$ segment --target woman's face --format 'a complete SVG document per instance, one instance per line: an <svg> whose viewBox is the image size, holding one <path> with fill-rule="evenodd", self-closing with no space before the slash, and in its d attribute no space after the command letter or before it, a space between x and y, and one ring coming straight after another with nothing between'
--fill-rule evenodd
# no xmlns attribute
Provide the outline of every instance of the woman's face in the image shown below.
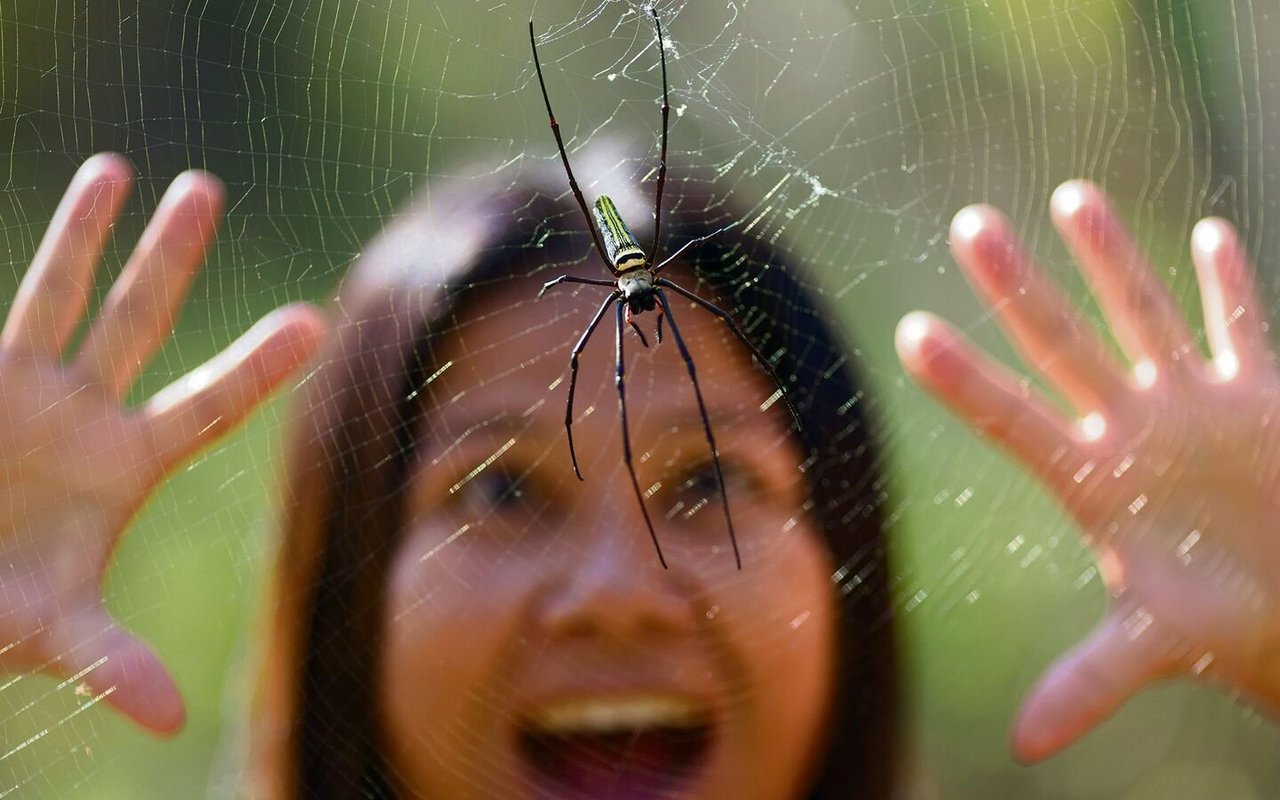
<svg viewBox="0 0 1280 800"><path fill-rule="evenodd" d="M806 516L799 454L780 403L762 411L772 387L720 322L679 299L672 305L693 356L720 452L743 567L736 569L696 400L668 324L664 343L648 351L627 331L626 385L636 472L669 568L660 566L624 464L614 374L614 315L608 313L581 359L573 427L583 482L572 474L563 425L570 350L603 298L604 289L564 286L535 301L536 285L518 281L473 303L437 360L447 366L426 388L435 407L420 430L422 460L413 479L406 534L389 579L387 640L379 693L388 760L403 795L436 798L786 798L798 795L814 765L831 696L836 633L828 556ZM636 318L652 342L654 313Z"/></svg>

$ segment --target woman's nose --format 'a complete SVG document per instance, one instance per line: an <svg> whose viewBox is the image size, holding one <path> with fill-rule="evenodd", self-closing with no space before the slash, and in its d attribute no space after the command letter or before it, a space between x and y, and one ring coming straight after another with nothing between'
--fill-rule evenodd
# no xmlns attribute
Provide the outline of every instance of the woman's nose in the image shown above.
<svg viewBox="0 0 1280 800"><path fill-rule="evenodd" d="M542 608L542 623L555 635L631 637L638 635L665 635L687 633L694 628L693 601L688 584L678 569L668 570L661 567L642 522L626 512L600 518L589 535L569 545L577 547L578 556L563 563L564 577L558 582Z"/></svg>

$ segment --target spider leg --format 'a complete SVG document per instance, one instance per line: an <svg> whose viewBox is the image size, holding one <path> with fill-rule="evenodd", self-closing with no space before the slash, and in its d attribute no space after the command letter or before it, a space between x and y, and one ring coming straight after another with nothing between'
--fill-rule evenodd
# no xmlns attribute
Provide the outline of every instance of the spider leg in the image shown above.
<svg viewBox="0 0 1280 800"><path fill-rule="evenodd" d="M770 362L747 337L740 327L727 312L666 278L658 278L656 284L673 290L705 310L720 318L740 342L747 347L757 362L769 375L780 392L781 398L786 405L797 428L802 428L800 416L791 402L789 394Z"/></svg>
<svg viewBox="0 0 1280 800"><path fill-rule="evenodd" d="M630 307L628 305L626 312L626 323L630 326L641 342L643 346L647 349L649 348L649 344L641 329L634 320Z"/></svg>
<svg viewBox="0 0 1280 800"><path fill-rule="evenodd" d="M668 568L659 542L643 498L634 466L630 438L626 401L624 347L625 319L624 311L625 301L619 300L617 304L617 320L615 380L618 391L624 460L629 472L635 495L659 559L664 569Z"/></svg>
<svg viewBox="0 0 1280 800"><path fill-rule="evenodd" d="M610 264L600 236L586 202L573 174L560 131L558 122L554 116L545 84L536 47L532 18L529 23L529 37L537 74L553 134L557 143L558 150L567 174L570 187L584 215L595 246L605 265Z"/></svg>
<svg viewBox="0 0 1280 800"><path fill-rule="evenodd" d="M664 313L661 305L657 310L656 333L656 340L658 344L662 344L663 334L663 327Z"/></svg>
<svg viewBox="0 0 1280 800"><path fill-rule="evenodd" d="M696 374L695 366L691 355L680 333L667 299L661 289L655 292L662 308L668 318L671 333L686 367L693 386L705 434L711 453L722 502L722 506L737 567L740 571L742 567L740 554L730 513L726 489L716 443Z"/></svg>
<svg viewBox="0 0 1280 800"><path fill-rule="evenodd" d="M658 46L660 54L663 88L663 98L661 110L662 123L661 150L657 182L654 219L654 233L653 244L649 252L656 257L660 241L660 230L662 199L667 169L667 151L670 109L668 95L668 84L665 57L665 48L662 37L662 31L656 8L651 8L656 30Z"/></svg>
<svg viewBox="0 0 1280 800"><path fill-rule="evenodd" d="M579 356L610 306L622 293L615 289L605 300L572 350L570 358L571 375L569 384L565 418L566 433L572 463L574 471L579 480L584 480L579 468L572 433L572 416L575 390L579 366Z"/></svg>
<svg viewBox="0 0 1280 800"><path fill-rule="evenodd" d="M539 299L550 289L562 283L571 283L604 286L616 288L616 282L607 280L586 278L567 275L563 275L545 283L540 290L537 296Z"/></svg>

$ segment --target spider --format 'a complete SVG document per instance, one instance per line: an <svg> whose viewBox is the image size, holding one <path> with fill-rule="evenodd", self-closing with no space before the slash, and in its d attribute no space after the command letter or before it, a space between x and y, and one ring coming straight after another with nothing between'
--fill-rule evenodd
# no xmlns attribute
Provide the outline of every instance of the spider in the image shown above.
<svg viewBox="0 0 1280 800"><path fill-rule="evenodd" d="M615 381L618 393L624 459L636 497L662 568L668 567L643 498L634 465L627 414L624 361L624 332L628 324L646 349L650 346L634 317L649 311L656 312L655 339L661 344L664 317L689 374L711 455L723 512L737 567L740 571L742 563L729 506L716 443L690 353L682 337L664 289L676 293L722 320L773 380L794 419L799 420L772 365L750 340L726 311L660 275L664 267L683 252L690 242L654 266L609 196L601 195L589 209L575 178L548 95L538 55L532 19L528 29L535 67L550 123L571 190L584 215L596 249L613 278L609 280L563 275L545 283L537 295L540 299L549 289L562 283L594 285L611 289L571 352L569 382L565 416L566 433L574 474L582 481L573 440L572 415L580 355L612 304L616 309ZM661 25L656 10L651 9L656 31L663 84L661 145L656 187L652 252L656 254L660 239L662 199L666 176L669 117L668 85Z"/></svg>

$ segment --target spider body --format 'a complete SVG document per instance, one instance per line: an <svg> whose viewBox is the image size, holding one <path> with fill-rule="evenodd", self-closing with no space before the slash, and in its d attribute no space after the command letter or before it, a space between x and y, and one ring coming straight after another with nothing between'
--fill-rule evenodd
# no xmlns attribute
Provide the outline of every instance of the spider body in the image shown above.
<svg viewBox="0 0 1280 800"><path fill-rule="evenodd" d="M583 213L596 250L611 275L612 280L562 275L544 284L538 296L563 282L607 287L611 289L572 350L565 418L566 432L574 473L582 480L573 441L573 405L580 355L612 305L616 311L615 383L619 396L619 411L624 459L634 492L661 565L668 567L647 509L635 469L628 423L625 381L624 330L629 325L647 349L648 343L633 317L652 310L657 313L656 340L661 344L663 320L667 320L692 384L713 463L720 499L737 567L741 570L741 559L728 502L719 455L691 355L681 335L664 290L670 290L722 320L776 384L794 420L799 418L772 366L727 312L660 275L663 268L685 248L654 265L608 195L601 195L590 209L574 176L545 85L531 19L529 33L535 67L551 127L571 190ZM652 253L657 253L660 242L662 196L665 183L670 108L662 30L656 11L651 10L657 34L663 79L661 146L656 188Z"/></svg>
<svg viewBox="0 0 1280 800"><path fill-rule="evenodd" d="M627 304L629 313L637 314L658 309L655 278L651 270L646 267L638 267L618 275L617 284L623 298Z"/></svg>
<svg viewBox="0 0 1280 800"><path fill-rule="evenodd" d="M649 266L649 261L630 228L620 215L612 199L606 195L602 195L596 201L593 207L593 216L600 231L608 265L614 273L620 277L629 272Z"/></svg>
<svg viewBox="0 0 1280 800"><path fill-rule="evenodd" d="M617 287L626 305L625 321L633 330L646 348L649 344L633 318L643 312L656 310L659 314L655 337L660 344L662 339L661 314L656 291L656 276L646 255L610 197L602 194L592 207L592 214L600 234L607 263L615 276Z"/></svg>

